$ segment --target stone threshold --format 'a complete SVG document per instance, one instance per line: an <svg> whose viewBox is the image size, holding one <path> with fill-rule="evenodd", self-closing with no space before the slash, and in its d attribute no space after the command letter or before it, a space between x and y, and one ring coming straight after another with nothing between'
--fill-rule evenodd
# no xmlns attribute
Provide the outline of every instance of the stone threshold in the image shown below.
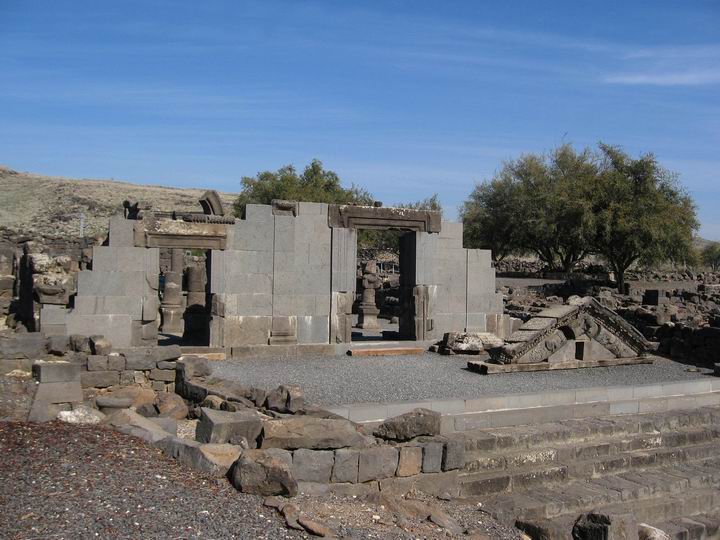
<svg viewBox="0 0 720 540"><path fill-rule="evenodd" d="M326 407L330 411L355 422L372 426L392 417L422 407L442 413L442 434L475 429L543 423L575 418L657 412L679 409L691 409L704 406L720 405L720 379L708 377L696 380L660 383L645 385L583 388L534 393L499 395L468 399L425 400L407 402L381 403L359 403Z"/></svg>

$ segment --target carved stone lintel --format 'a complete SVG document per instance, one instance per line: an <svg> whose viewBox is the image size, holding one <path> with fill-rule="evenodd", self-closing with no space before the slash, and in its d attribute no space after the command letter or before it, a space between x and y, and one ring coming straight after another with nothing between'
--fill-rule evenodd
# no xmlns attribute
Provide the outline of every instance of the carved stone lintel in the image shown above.
<svg viewBox="0 0 720 540"><path fill-rule="evenodd" d="M295 218L298 214L298 203L294 201L282 200L275 199L271 201L273 215L291 215Z"/></svg>
<svg viewBox="0 0 720 540"><path fill-rule="evenodd" d="M329 226L335 228L345 228L394 229L436 233L441 231L441 213L436 211L400 208L344 205L329 205L328 220Z"/></svg>
<svg viewBox="0 0 720 540"><path fill-rule="evenodd" d="M207 190L199 200L204 212L206 215L223 216L225 215L225 213L221 198L216 190Z"/></svg>

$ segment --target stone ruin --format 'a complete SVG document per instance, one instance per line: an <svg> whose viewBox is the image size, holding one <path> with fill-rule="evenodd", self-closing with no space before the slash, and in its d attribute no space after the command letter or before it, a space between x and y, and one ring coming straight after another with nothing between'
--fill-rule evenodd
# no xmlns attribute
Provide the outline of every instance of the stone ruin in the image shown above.
<svg viewBox="0 0 720 540"><path fill-rule="evenodd" d="M108 241L91 247L87 263L74 265L66 281L35 287L34 328L47 336L62 335L106 336L116 347L152 346L167 334L183 345L200 345L223 350L230 356L272 349L286 355L305 351L332 354L347 348L352 340L352 306L356 292L357 231L361 228L402 230L400 259L403 270L399 288L399 333L401 339L432 343L451 331L490 332L502 337L510 335L510 318L502 314L502 296L496 292L489 251L468 249L462 247L462 224L441 221L440 214L433 211L281 201L274 201L272 205L248 205L244 220L227 216L216 193L209 190L201 200L202 213L159 212L140 202L126 202L124 214L110 218ZM371 317L369 299L363 317ZM189 266L188 252L197 260Z"/></svg>

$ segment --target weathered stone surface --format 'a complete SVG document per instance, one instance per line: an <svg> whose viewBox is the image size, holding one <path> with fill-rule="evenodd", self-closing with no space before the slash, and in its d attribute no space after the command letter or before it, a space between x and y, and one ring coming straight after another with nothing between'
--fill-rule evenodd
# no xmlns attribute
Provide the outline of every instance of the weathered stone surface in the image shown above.
<svg viewBox="0 0 720 540"><path fill-rule="evenodd" d="M209 395L200 403L201 407L217 410L222 410L221 407L225 401L218 396L213 395Z"/></svg>
<svg viewBox="0 0 720 540"><path fill-rule="evenodd" d="M639 523L638 526L638 534L639 540L670 540L670 536L665 532L660 529L651 526L645 523Z"/></svg>
<svg viewBox="0 0 720 540"><path fill-rule="evenodd" d="M87 361L87 371L108 371L108 356L89 355Z"/></svg>
<svg viewBox="0 0 720 540"><path fill-rule="evenodd" d="M359 451L351 448L336 449L333 469L331 475L331 481L337 483L358 483Z"/></svg>
<svg viewBox="0 0 720 540"><path fill-rule="evenodd" d="M187 417L189 410L184 400L177 394L169 392L158 393L154 406L155 405L156 408L160 417L166 417L173 418L177 420L181 420Z"/></svg>
<svg viewBox="0 0 720 540"><path fill-rule="evenodd" d="M420 474L422 470L422 446L406 446L399 448L399 458L397 472L397 476L404 477Z"/></svg>
<svg viewBox="0 0 720 540"><path fill-rule="evenodd" d="M195 377L205 377L211 375L211 368L206 358L192 355L184 355L177 363L183 374L185 380Z"/></svg>
<svg viewBox="0 0 720 540"><path fill-rule="evenodd" d="M83 388L93 387L98 388L104 388L120 384L119 383L119 372L115 371L90 371L81 373L81 383Z"/></svg>
<svg viewBox="0 0 720 540"><path fill-rule="evenodd" d="M465 467L465 443L463 439L455 438L448 438L445 442L443 450L442 469L444 471L459 469Z"/></svg>
<svg viewBox="0 0 720 540"><path fill-rule="evenodd" d="M47 340L41 333L23 333L25 334L16 333L9 337L0 337L0 358L20 358L35 359L42 358L47 352Z"/></svg>
<svg viewBox="0 0 720 540"><path fill-rule="evenodd" d="M303 416L283 419L264 421L263 426L261 448L281 448L294 450L299 448L318 449L332 449L355 446L367 446L373 442L371 439L359 432L354 424L346 420L328 419L322 419Z"/></svg>
<svg viewBox="0 0 720 540"><path fill-rule="evenodd" d="M149 374L149 378L152 380L167 382L174 382L176 373L174 370L162 369L152 369Z"/></svg>
<svg viewBox="0 0 720 540"><path fill-rule="evenodd" d="M175 370L177 366L177 362L175 361L158 361L157 364L158 369L165 370Z"/></svg>
<svg viewBox="0 0 720 540"><path fill-rule="evenodd" d="M125 371L126 366L125 363L125 357L116 353L112 353L107 356L108 362L108 370Z"/></svg>
<svg viewBox="0 0 720 540"><path fill-rule="evenodd" d="M246 411L230 412L215 410L202 407L201 414L196 430L196 437L198 441L209 443L224 443L239 444L243 440L254 448L263 426L261 419L256 411Z"/></svg>
<svg viewBox="0 0 720 540"><path fill-rule="evenodd" d="M293 452L293 472L297 480L301 481L323 483L328 483L330 480L334 462L334 451L298 449Z"/></svg>
<svg viewBox="0 0 720 540"><path fill-rule="evenodd" d="M173 361L179 359L182 355L181 349L179 345L170 345L166 346L156 347L154 351L155 358L156 362L167 361Z"/></svg>
<svg viewBox="0 0 720 540"><path fill-rule="evenodd" d="M374 430L374 435L386 439L400 441L407 441L416 437L424 435L434 436L440 434L440 413L426 409L418 408L412 411L389 419L384 422Z"/></svg>
<svg viewBox="0 0 720 540"><path fill-rule="evenodd" d="M32 364L32 372L35 379L41 383L79 381L80 377L81 367L79 364L65 361L47 361L39 360Z"/></svg>
<svg viewBox="0 0 720 540"><path fill-rule="evenodd" d="M164 430L157 424L135 412L130 409L121 409L108 416L104 422L112 426L120 431L143 439L150 442L155 443L172 435Z"/></svg>
<svg viewBox="0 0 720 540"><path fill-rule="evenodd" d="M107 396L98 396L95 401L97 406L101 409L119 409L128 408L133 405L133 399L129 397L118 397L111 395Z"/></svg>
<svg viewBox="0 0 720 540"><path fill-rule="evenodd" d="M90 346L90 342L88 337L82 335L74 334L70 336L70 347L73 351L78 352L82 352L88 354L92 353Z"/></svg>
<svg viewBox="0 0 720 540"><path fill-rule="evenodd" d="M102 336L92 336L89 340L91 351L94 355L107 356L112 350L112 345L109 340Z"/></svg>
<svg viewBox="0 0 720 540"><path fill-rule="evenodd" d="M242 492L266 496L271 495L281 495L291 497L296 496L298 489L297 482L289 465L281 459L272 456L263 450L247 450L242 453L232 470L231 479L234 487Z"/></svg>
<svg viewBox="0 0 720 540"><path fill-rule="evenodd" d="M78 380L67 382L59 382L41 383L37 385L34 401L37 403L55 404L62 403L78 403L83 401L83 397L81 388Z"/></svg>
<svg viewBox="0 0 720 540"><path fill-rule="evenodd" d="M580 516L573 526L572 533L573 540L600 540L604 539L629 540L638 540L638 525L633 514L630 513L624 514L589 513Z"/></svg>
<svg viewBox="0 0 720 540"><path fill-rule="evenodd" d="M57 416L58 420L72 424L100 424L106 417L106 415L98 410L83 404L74 406L72 410L68 411L60 411Z"/></svg>
<svg viewBox="0 0 720 540"><path fill-rule="evenodd" d="M444 447L443 442L428 442L423 444L423 456L422 473L431 473L440 472L441 470Z"/></svg>
<svg viewBox="0 0 720 540"><path fill-rule="evenodd" d="M361 449L359 453L358 476L358 482L362 483L364 482L386 478L394 476L398 465L398 452L397 448L386 446Z"/></svg>
<svg viewBox="0 0 720 540"><path fill-rule="evenodd" d="M450 332L445 335L443 344L446 348L451 350L456 353L478 353L494 347L502 346L504 342L494 334L487 332Z"/></svg>
<svg viewBox="0 0 720 540"><path fill-rule="evenodd" d="M131 370L150 370L155 368L157 363L153 353L152 349L144 349L140 348L135 350L126 350L123 352L126 362L126 369Z"/></svg>
<svg viewBox="0 0 720 540"><path fill-rule="evenodd" d="M268 409L283 413L289 413L293 414L304 408L304 396L300 387L291 385L282 385L277 388L268 394L264 405Z"/></svg>
<svg viewBox="0 0 720 540"><path fill-rule="evenodd" d="M48 353L55 355L63 355L68 351L69 347L69 337L65 335L58 335L54 336L48 336L47 341Z"/></svg>
<svg viewBox="0 0 720 540"><path fill-rule="evenodd" d="M312 520L304 516L300 516L297 521L306 531L315 536L322 537L330 538L334 538L335 534L330 528L323 524L315 520Z"/></svg>

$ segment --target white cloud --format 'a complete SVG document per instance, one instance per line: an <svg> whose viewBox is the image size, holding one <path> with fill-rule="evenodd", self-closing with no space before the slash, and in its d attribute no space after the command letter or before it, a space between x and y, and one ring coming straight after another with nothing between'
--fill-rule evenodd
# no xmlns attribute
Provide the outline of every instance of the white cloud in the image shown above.
<svg viewBox="0 0 720 540"><path fill-rule="evenodd" d="M696 70L692 71L679 72L623 73L609 75L604 78L604 82L611 84L634 85L675 86L690 86L714 84L720 83L720 70Z"/></svg>

